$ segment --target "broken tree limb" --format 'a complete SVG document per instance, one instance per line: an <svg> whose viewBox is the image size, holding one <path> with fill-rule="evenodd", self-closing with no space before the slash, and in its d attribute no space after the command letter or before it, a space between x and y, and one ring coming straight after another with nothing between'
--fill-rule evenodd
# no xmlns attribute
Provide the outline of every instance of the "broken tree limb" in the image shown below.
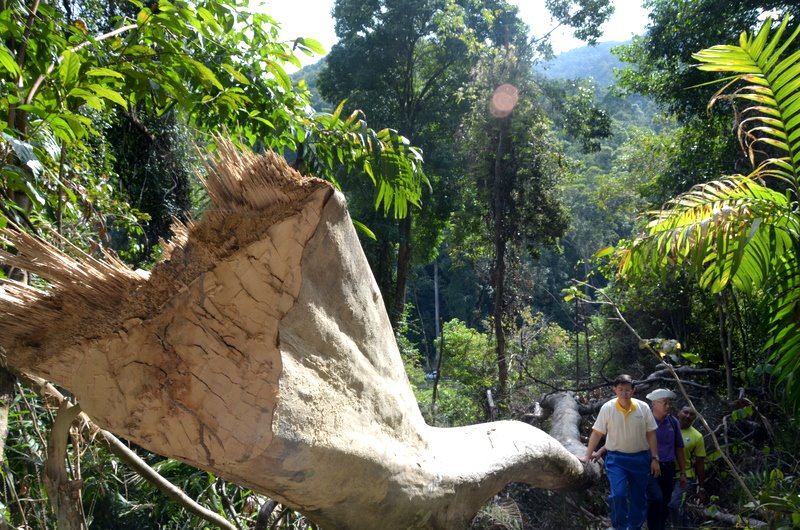
<svg viewBox="0 0 800 530"><path fill-rule="evenodd" d="M732 528L768 528L770 525L766 522L757 519L744 517L723 512L717 509L711 509L706 507L687 504L687 510L696 516L703 519L717 521L725 524L725 527Z"/></svg>
<svg viewBox="0 0 800 530"><path fill-rule="evenodd" d="M464 528L483 503L512 481L550 489L584 488L596 475L553 437L525 423L508 421L446 429L426 426L411 390L384 305L346 209L344 198L323 181L298 175L272 152L262 157L242 155L223 145L220 160L209 168L207 185L213 204L201 221L179 227L149 277L135 273L112 258L72 257L18 232L5 232L19 254L3 256L10 263L49 279L53 287L47 292L8 282L0 296L0 344L8 364L17 370L47 378L70 390L95 423L149 450L210 471L296 509L327 530L350 528Z"/></svg>
<svg viewBox="0 0 800 530"><path fill-rule="evenodd" d="M61 403L48 438L47 451L43 481L54 513L58 522L58 528L65 530L86 530L86 526L81 499L81 479L70 479L66 468L65 461L67 457L67 443L72 423L77 418L81 407L64 399Z"/></svg>

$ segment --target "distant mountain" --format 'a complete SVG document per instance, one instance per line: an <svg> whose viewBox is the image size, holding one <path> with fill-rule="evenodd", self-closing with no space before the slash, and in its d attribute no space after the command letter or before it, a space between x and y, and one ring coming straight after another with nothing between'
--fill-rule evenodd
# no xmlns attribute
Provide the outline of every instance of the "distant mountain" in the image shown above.
<svg viewBox="0 0 800 530"><path fill-rule="evenodd" d="M605 88L614 83L613 69L622 67L623 63L610 52L611 48L628 43L626 42L603 42L593 46L587 46L571 50L558 55L553 59L535 66L536 71L549 78L562 79L593 78L599 88Z"/></svg>
<svg viewBox="0 0 800 530"><path fill-rule="evenodd" d="M552 60L538 64L534 69L543 76L554 79L562 79L593 78L598 89L603 92L614 83L613 70L624 65L610 50L615 47L629 42L627 42L603 42L593 46L586 46L568 51L558 55ZM319 94L316 85L318 75L327 60L323 57L317 62L289 75L296 84L301 78L305 80L312 95L312 106L319 111L331 111L334 105L323 100Z"/></svg>

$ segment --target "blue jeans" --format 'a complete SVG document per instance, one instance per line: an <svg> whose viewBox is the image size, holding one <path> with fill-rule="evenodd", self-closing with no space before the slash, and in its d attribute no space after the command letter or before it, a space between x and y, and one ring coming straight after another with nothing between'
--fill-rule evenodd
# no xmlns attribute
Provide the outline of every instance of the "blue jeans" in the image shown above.
<svg viewBox="0 0 800 530"><path fill-rule="evenodd" d="M610 491L609 502L612 524L615 530L639 530L644 523L647 509L646 498L646 491L650 476L650 452L646 450L638 453L625 453L614 451L608 451L605 461L606 472L610 483Z"/></svg>

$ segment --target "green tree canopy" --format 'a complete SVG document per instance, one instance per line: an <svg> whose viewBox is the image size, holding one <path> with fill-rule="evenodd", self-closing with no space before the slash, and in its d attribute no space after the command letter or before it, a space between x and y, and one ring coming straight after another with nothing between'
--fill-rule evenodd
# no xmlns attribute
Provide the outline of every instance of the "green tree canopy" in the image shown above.
<svg viewBox="0 0 800 530"><path fill-rule="evenodd" d="M244 3L211 0L193 4L164 0L145 6L137 2L135 17L117 16L108 20L113 28L98 35L81 20L70 20L55 4L12 2L4 4L0 29L0 77L3 81L0 99L5 214L24 224L61 216L81 227L82 211L95 210L97 223L104 224L106 215L128 216L129 208L113 199L113 187L103 186L103 170L91 162L103 148L104 123L115 113L126 113L133 118L145 111L159 116L173 110L205 145L213 146L215 134L227 134L240 144L259 149L303 151L303 170L336 181L346 177L342 167L351 175L361 174L377 183L377 203L402 217L409 205L418 203L424 178L420 152L392 129L371 130L360 115L318 114L309 107L307 91L294 88L282 65L300 63L293 50L305 53L322 52L318 43L302 37L291 43L278 41L276 22L264 14L250 11Z"/></svg>
<svg viewBox="0 0 800 530"><path fill-rule="evenodd" d="M691 66L697 63L692 56L696 51L730 39L744 28L755 28L766 14L788 12L797 15L800 11L796 2L783 0L750 1L728 0L647 0L644 6L650 10L649 23L643 35L635 37L630 44L619 47L615 51L628 66L622 70L618 83L629 92L652 97L665 108L684 119L704 113L707 100L700 91L686 89L707 82L709 77Z"/></svg>

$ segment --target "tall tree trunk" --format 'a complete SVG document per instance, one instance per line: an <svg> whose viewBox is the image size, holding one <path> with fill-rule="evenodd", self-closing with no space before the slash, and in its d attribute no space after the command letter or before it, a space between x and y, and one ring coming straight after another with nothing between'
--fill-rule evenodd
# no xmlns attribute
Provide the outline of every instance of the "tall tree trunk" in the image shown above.
<svg viewBox="0 0 800 530"><path fill-rule="evenodd" d="M510 125L510 117L500 118L498 137L496 146L492 179L493 184L492 199L494 258L494 264L492 274L492 280L494 291L494 306L493 313L496 357L498 369L498 404L503 407L507 398L508 376L508 368L506 354L506 342L504 324L506 304L505 295L505 287L506 275L505 262L507 242L505 232L505 215L507 203L506 189L507 189L504 161L506 151L508 130Z"/></svg>
<svg viewBox="0 0 800 530"><path fill-rule="evenodd" d="M399 245L397 259L395 287L393 297L393 306L390 315L390 323L395 330L405 308L407 282L411 264L412 252L412 213L410 209L407 216L399 222Z"/></svg>
<svg viewBox="0 0 800 530"><path fill-rule="evenodd" d="M438 259L434 261L433 265L434 273L434 340L439 336L440 332L440 299L439 295L438 274Z"/></svg>
<svg viewBox="0 0 800 530"><path fill-rule="evenodd" d="M727 397L730 400L735 399L735 394L733 381L732 340L732 332L730 322L725 304L725 300L722 294L718 294L716 297L719 319L719 328L721 352L723 357L723 362L725 370L725 374Z"/></svg>
<svg viewBox="0 0 800 530"><path fill-rule="evenodd" d="M504 324L505 310L505 261L504 257L505 251L505 246L504 242L500 242L496 247L496 252L501 253L496 256L493 277L493 281L495 293L494 300L493 319L495 339L495 348L498 371L498 393L497 398L498 404L502 407L505 403L507 397L508 377L508 367L506 355L506 340Z"/></svg>
<svg viewBox="0 0 800 530"><path fill-rule="evenodd" d="M574 324L575 332L575 384L576 388L580 386L580 322L579 299L577 296L574 300L575 304L575 320Z"/></svg>
<svg viewBox="0 0 800 530"><path fill-rule="evenodd" d="M586 364L586 368L585 379L590 382L592 378L591 369L591 354L590 337L588 325L589 320L586 311L586 303L581 303L583 327L585 343Z"/></svg>

